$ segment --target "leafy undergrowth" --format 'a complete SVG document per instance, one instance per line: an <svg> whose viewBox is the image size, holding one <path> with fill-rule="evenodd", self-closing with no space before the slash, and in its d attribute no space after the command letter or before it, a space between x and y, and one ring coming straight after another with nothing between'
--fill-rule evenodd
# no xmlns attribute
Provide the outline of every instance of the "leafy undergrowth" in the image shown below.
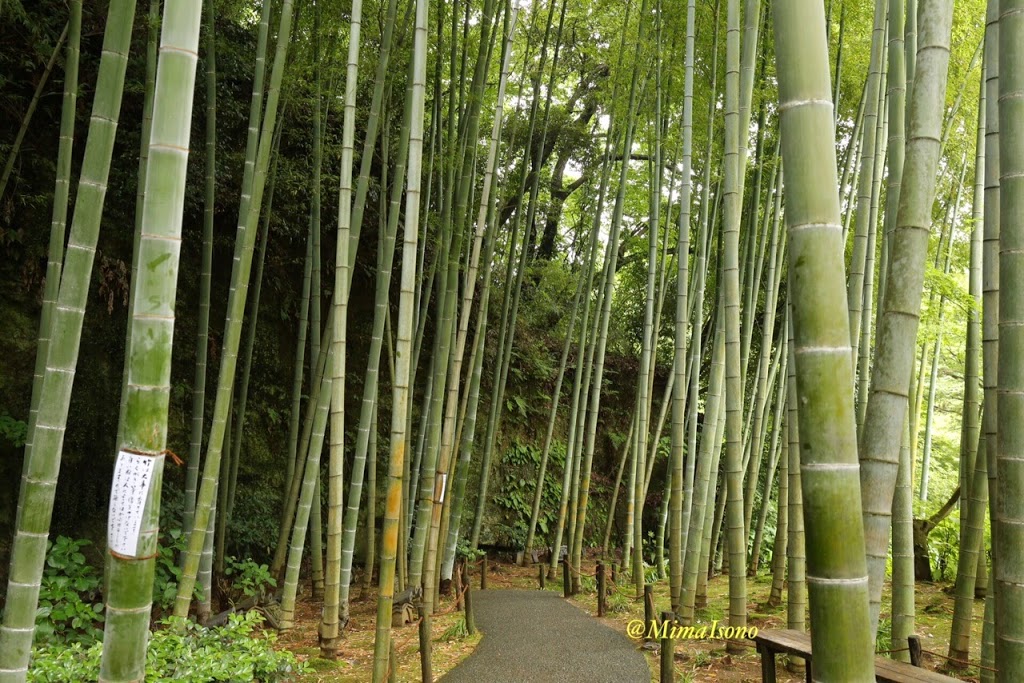
<svg viewBox="0 0 1024 683"><path fill-rule="evenodd" d="M739 654L727 653L724 639L676 640L675 647L676 681L724 681L732 683L753 683L761 680L760 661L752 642ZM978 672L976 667L965 672L953 672L943 669L945 661L926 652L947 653L954 601L943 584L917 583L915 596L917 615L915 632L921 637L927 667L967 681L977 681ZM748 626L755 626L760 630L786 628L786 604L771 608L767 603L771 587L771 575L760 574L747 580ZM613 592L608 598L606 615L601 621L624 634L630 622L644 617L642 601L634 599L635 591L627 576L620 576ZM488 588L513 588L538 589L537 568L495 563L491 560ZM728 594L728 576L716 576L708 582L708 607L697 610L696 626L710 626L717 619L720 625L727 624ZM596 616L597 606L595 575L596 559L586 559L583 564L582 592L569 600L585 612ZM979 662L983 601L979 600L975 602L975 618L971 643L971 662ZM667 581L654 582L656 614L671 609ZM780 655L777 670L779 682L798 683L804 680L803 672L792 673L787 670ZM659 654L655 651L645 650L653 681L659 680ZM888 584L883 595L882 623L886 623L889 617L890 594ZM562 594L561 574L546 583L546 589Z"/></svg>
<svg viewBox="0 0 1024 683"><path fill-rule="evenodd" d="M306 670L293 653L273 648L277 633L263 630L263 616L257 611L231 615L226 625L207 629L188 620L178 629L170 619L160 620L160 616L168 613L177 592L177 581L180 571L174 557L183 546L184 538L180 531L166 532L155 567L153 598L153 620L147 648L145 680L187 683L206 683L210 681L258 681L265 683L293 680ZM86 551L90 541L61 536L48 544L48 554L40 589L34 645L28 679L33 683L79 682L98 679L102 652L103 625L105 617L100 569L88 563ZM238 561L228 557L230 576L224 583L225 598L230 601L263 593L268 585L273 585L266 567L250 560Z"/></svg>
<svg viewBox="0 0 1024 683"><path fill-rule="evenodd" d="M292 653L273 649L275 636L272 632L257 634L263 618L257 611L231 615L227 626L211 629L203 628L188 620L183 629L175 629L167 622L151 634L148 646L145 681L173 681L183 683L206 683L212 681L256 681L272 683L292 680L307 669ZM102 642L86 646L79 641L70 645L52 644L34 649L28 680L32 683L73 683L99 679Z"/></svg>
<svg viewBox="0 0 1024 683"><path fill-rule="evenodd" d="M349 622L343 634L338 658L334 661L321 658L318 640L318 628L320 617L320 604L311 600L308 583L304 587L296 606L296 624L294 628L280 634L276 647L291 651L299 661L307 665L307 672L295 679L303 683L333 682L346 683L364 683L372 678L376 612L376 590L364 592L358 587L360 576L353 577L353 588ZM431 662L434 678L438 679L471 653L481 638L479 631L472 636L466 635L462 613L454 609L454 597L449 595L441 598L440 612L434 615L432 622L433 645ZM397 681L405 682L421 681L418 630L415 624L395 627L392 632L398 659Z"/></svg>

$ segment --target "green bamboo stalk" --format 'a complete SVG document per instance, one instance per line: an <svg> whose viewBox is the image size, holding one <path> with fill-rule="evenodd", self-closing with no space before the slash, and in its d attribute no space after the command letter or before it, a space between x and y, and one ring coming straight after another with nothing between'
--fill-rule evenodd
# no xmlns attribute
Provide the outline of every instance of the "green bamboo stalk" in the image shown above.
<svg viewBox="0 0 1024 683"><path fill-rule="evenodd" d="M999 6L999 54L998 117L999 121L1000 235L999 273L1000 278L997 446L998 458L996 528L993 536L996 562L993 573L995 580L995 659L997 663L997 682L1019 680L1024 674L1024 623L1021 611L1024 594L1020 555L1022 547L1020 531L1024 511L1021 498L1020 446L1024 415L1024 381L1020 368L1020 359L1024 351L1024 296L1021 291L1024 284L1024 152L1024 99L1021 95L1024 90L1024 4L1019 0L1001 0Z"/></svg>
<svg viewBox="0 0 1024 683"><path fill-rule="evenodd" d="M304 376L305 352L309 324L308 320L310 305L311 273L313 252L312 223L307 238L307 248L303 271L302 290L299 307L299 316L295 359L293 369L291 413L289 419L289 448L284 486L285 496L290 489L296 466L301 418L301 401Z"/></svg>
<svg viewBox="0 0 1024 683"><path fill-rule="evenodd" d="M787 551L787 628L804 632L807 606L806 562L801 465L796 376L796 364L794 353L792 315L787 326L789 341L789 360L787 370L787 393L786 397L789 462L789 521ZM802 660L797 658L798 666L802 666Z"/></svg>
<svg viewBox="0 0 1024 683"><path fill-rule="evenodd" d="M59 289L64 255L64 248L71 177L71 170L77 103L82 13L81 0L75 0L69 4L70 13L68 46L65 61L64 91L63 95L53 207L51 217L48 254L40 322L40 330L35 362L29 420L29 438L34 430L49 344L51 339L53 313Z"/></svg>
<svg viewBox="0 0 1024 683"><path fill-rule="evenodd" d="M961 490L974 492L972 477L976 468L980 431L980 407L981 317L982 293L982 237L984 226L985 125L986 108L985 79L986 66L983 58L979 89L978 119L976 128L975 171L972 201L972 216L968 279L969 294L975 302L969 310L966 334L963 409L964 415L961 432L961 463L960 472ZM987 559L979 552L978 578L977 587L983 591L988 579L980 573L987 571ZM967 547L967 524L961 527L960 547Z"/></svg>
<svg viewBox="0 0 1024 683"><path fill-rule="evenodd" d="M460 382L481 250L487 223L486 219L492 199L491 184L497 161L497 145L495 133L500 136L500 117L496 114L497 129L492 125L492 138L485 169L484 183L472 245L467 247L466 281L463 289L461 316L458 310L459 264L453 261L449 263L447 315L451 320L447 322L450 360L448 369L447 398L448 411L440 419L444 407L439 401L438 410L440 440L434 448L434 486L425 490L433 493L430 505L420 507L425 519L424 604L429 610L436 607L437 576L442 518L454 449ZM491 30L493 3L485 3L479 51L470 90L466 136L467 142L478 138L486 72L493 48L499 36L498 30ZM478 145L473 145L473 162L464 167L455 202L456 245L452 251L458 254L471 227L470 192ZM501 71L506 72L511 48L510 43L518 12L516 7L505 14L505 37ZM500 80L496 112L503 110L506 76ZM546 55L542 49L541 70Z"/></svg>
<svg viewBox="0 0 1024 683"><path fill-rule="evenodd" d="M721 317L716 325L712 352L709 384L705 402L705 418L701 435L700 452L697 456L698 468L696 478L693 507L688 534L681 598L680 618L684 625L693 625L701 553L704 545L703 538L710 536L705 530L712 516L707 513L709 503L713 503L714 490L711 484L712 473L717 477L717 469L713 468L715 453L719 450L720 442L716 444L716 437L723 414L722 397L724 378L724 321ZM699 381L691 378L691 382Z"/></svg>
<svg viewBox="0 0 1024 683"><path fill-rule="evenodd" d="M233 424L235 412L234 405L229 409L225 424L225 436L223 448L226 457L222 458L220 471L218 477L218 482L215 506L218 513L213 523L216 530L212 568L217 573L223 575L226 563L224 538L226 533L225 511L227 507L228 489L228 481L230 477L231 447L233 436ZM205 592L205 586L202 586Z"/></svg>
<svg viewBox="0 0 1024 683"><path fill-rule="evenodd" d="M569 429L558 518L552 548L556 551L560 550L569 512L575 505L570 506L572 494L575 490L573 469L578 470L580 450L577 446L578 435L583 431L578 426L586 411L579 409L586 404L586 392L582 390L585 382L589 388L589 369L595 345L586 343L588 339L597 329L597 324L591 325L591 307L589 303L593 290L599 241L595 240L591 245L587 272L586 299L576 355L577 363L570 406ZM613 113L610 119L602 161L602 168L593 220L596 227L602 213L612 168L611 157L615 144L616 120ZM558 552L552 552L548 576L554 577L559 559ZM594 312L601 310L604 288L598 294ZM624 449L628 451L633 427ZM617 85L613 90L613 101L618 92ZM625 31L620 42L625 44ZM569 524L570 534L575 525ZM624 53L620 44L620 55ZM592 232L597 233L596 228L592 227ZM627 4L627 14L631 6ZM607 260L602 272L607 268Z"/></svg>
<svg viewBox="0 0 1024 683"><path fill-rule="evenodd" d="M404 178L407 163L410 109L406 106L395 164L395 177L398 181L393 183L387 217L378 251L378 268L376 280L375 307L370 349L364 381L354 460L350 476L341 550L341 565L339 603L339 621L342 628L348 623L349 599L354 551L367 454L369 450L378 399L379 370L385 323L387 315L402 190L400 179ZM393 23L397 10L397 2L389 2L389 24ZM373 522L372 511L368 511L367 528L372 530ZM375 498L375 488L369 488L369 499Z"/></svg>
<svg viewBox="0 0 1024 683"><path fill-rule="evenodd" d="M160 23L158 3L151 2L149 14L146 19L149 26L147 45L146 73L144 89L143 116L138 170L137 174L135 214L131 263L133 270L138 259L141 237L141 216L146 184L146 170L149 152L149 142L152 119L153 98L155 89L156 66ZM124 369L121 376L120 409L118 421L119 427L125 423L125 416L127 393L128 355L124 360ZM128 310L134 310L134 292L129 287ZM130 330L126 325L125 340L125 349L130 343ZM116 439L119 443L123 438L119 432ZM131 277L136 274L131 269Z"/></svg>
<svg viewBox="0 0 1024 683"><path fill-rule="evenodd" d="M638 374L638 445L636 453L638 474L633 491L635 511L632 528L633 538L633 577L638 596L643 595L645 579L643 568L643 509L646 498L643 474L645 470L651 419L652 397L651 385L654 370L652 349L655 344L654 311L658 250L659 213L661 202L661 190L659 181L661 171L660 122L661 91L660 22L661 11L656 7L656 37L654 61L655 75L655 127L650 207L647 235L648 239L647 280L641 343L640 370ZM687 264L688 260L680 250L679 263ZM681 286L685 289L687 279L683 278ZM624 159L623 168L628 167L628 159ZM682 473L680 468L679 484L682 485Z"/></svg>
<svg viewBox="0 0 1024 683"><path fill-rule="evenodd" d="M790 513L788 503L788 425L784 416L781 432L781 453L779 459L779 477L777 507L777 520L772 552L772 585L768 601L769 605L777 606L781 604L786 577L786 566L788 535L788 528ZM787 380L784 375L780 382L784 384ZM783 404L786 398L782 398ZM783 406L782 411L786 410Z"/></svg>
<svg viewBox="0 0 1024 683"><path fill-rule="evenodd" d="M702 608L707 606L707 583L712 574L713 566L713 532L716 521L714 514L706 514L713 510L715 486L724 491L724 479L719 476L719 468L723 446L725 426L724 404L721 409L714 434L711 467L714 478L709 489L708 505L705 516L705 524L702 535L703 539L698 567L697 581L694 593L695 607ZM720 480L723 485L719 487Z"/></svg>
<svg viewBox="0 0 1024 683"><path fill-rule="evenodd" d="M937 318L937 334L932 353L932 357L925 424L925 437L921 463L921 477L919 491L920 500L927 501L930 470L930 459L932 443L932 428L935 406L935 398L938 380L938 363L942 347L943 328L942 324L945 311L945 295L940 295L938 303ZM966 161L962 160L959 182L956 186L953 201L948 205L946 220L949 226L950 236L947 246L943 269L945 275L949 274L952 256L953 236L964 178L966 171ZM970 489L961 489L966 493Z"/></svg>
<svg viewBox="0 0 1024 683"><path fill-rule="evenodd" d="M771 489L779 462L780 452L779 439L782 428L781 424L785 407L783 389L786 378L786 367L788 360L786 349L788 338L784 337L779 345L778 385L775 396L775 414L772 429L772 437L769 447L769 461L765 486L762 493L762 502L756 527L754 529L754 538L749 561L749 574L756 576L760 561L761 548L766 520L771 497ZM785 508L780 501L778 510L780 515ZM781 500L782 479L780 473L779 494ZM779 575L781 580L781 571Z"/></svg>
<svg viewBox="0 0 1024 683"><path fill-rule="evenodd" d="M238 388L234 434L231 444L230 472L227 481L226 507L222 511L217 523L224 525L218 540L218 547L226 546L228 525L232 515L236 488L237 476L242 455L242 449L245 433L245 417L254 349L255 345L264 268L276 183L280 141L283 126L279 124L274 136L273 161L268 185L266 209L263 214L256 258L256 268L249 310L247 333L242 353L243 361L241 380Z"/></svg>
<svg viewBox="0 0 1024 683"><path fill-rule="evenodd" d="M530 189L525 222L525 228L513 286L506 289L501 339L495 373L495 379L482 459L477 508L471 533L470 543L474 549L478 546L487 500L491 463L504 406L504 395L514 339L523 282L529 259L537 200L536 189L539 177L543 140L546 135L552 90L549 86L542 126L542 141L531 158L529 145L524 148L522 173L518 193L520 197L525 195L528 176L527 169L527 159L533 159L534 179ZM536 78L530 112L527 139L533 140L540 103L540 80ZM543 73L553 17L552 3L541 45L539 71ZM509 249L506 283L511 280L515 239ZM523 212L518 209L513 217L513 235L523 218Z"/></svg>
<svg viewBox="0 0 1024 683"><path fill-rule="evenodd" d="M743 519L742 464L742 394L740 340L739 224L740 220L742 171L740 149L741 131L740 100L739 0L727 0L725 106L725 141L723 202L724 214L723 244L725 309L726 426L725 467L727 483L726 506L727 510L728 544L731 570L729 584L729 626L738 628L746 625L746 580L744 571L746 548Z"/></svg>
<svg viewBox="0 0 1024 683"><path fill-rule="evenodd" d="M48 344L43 383L39 392L38 413L27 442L11 558L3 623L0 627L0 681L24 681L30 656L40 582L46 557L46 544L52 511L85 309L102 212L116 128L119 115L135 5L134 0L115 0L109 5L96 89L102 96L95 99L87 137L71 230L51 327L51 340L61 342Z"/></svg>
<svg viewBox="0 0 1024 683"><path fill-rule="evenodd" d="M593 367L594 377L587 415L584 450L581 454L579 491L571 557L574 566L581 566L582 548L590 486L591 472L596 439L596 431L600 406L608 332L614 288L620 229L624 208L624 199L629 163L629 152L632 146L640 71L642 40L637 40L628 104L623 149L623 161L620 168L619 187L612 215L608 246L610 256L607 260L603 299L600 318L595 329L599 328ZM638 32L643 37L648 4L647 0L642 0ZM642 594L642 575L638 593ZM641 432L639 420L637 432Z"/></svg>
<svg viewBox="0 0 1024 683"><path fill-rule="evenodd" d="M781 279L784 248L780 250L779 243L782 192L776 191L772 212L773 220L768 257L769 268L767 274L768 282L762 331L761 349L758 360L758 371L755 389L755 399L752 403L753 419L749 423L752 429L745 445L748 451L747 480L743 503L744 523L744 545L749 535L755 494L760 472L767 421L765 417L772 386L768 380L772 353L779 286ZM757 561L752 554L751 566ZM776 177L771 184L775 185Z"/></svg>
<svg viewBox="0 0 1024 683"><path fill-rule="evenodd" d="M897 223L892 236L889 269L882 315L879 322L871 386L860 449L861 479L864 494L863 509L871 583L872 614L870 632L876 631L887 552L893 493L898 466L900 434L908 406L907 397L918 325L932 203L937 172L939 139L948 65L951 18L951 4L946 0L923 0L920 13L929 20L922 23L919 41L919 63L910 103L911 114Z"/></svg>
<svg viewBox="0 0 1024 683"><path fill-rule="evenodd" d="M892 653L894 658L903 661L910 661L909 653L903 649L903 645L914 631L915 617L914 594L913 503L911 474L912 464L909 447L910 431L905 429L901 441L899 466L892 508L893 521L892 540L892 602L891 647L899 652Z"/></svg>
<svg viewBox="0 0 1024 683"><path fill-rule="evenodd" d="M103 649L99 681L136 681L144 678L160 511L160 496L167 431L175 300L194 88L201 20L201 0L167 5L162 24L153 113L139 251L132 286L136 291L128 355L126 412L111 494L108 534L109 553ZM121 504L135 511L125 517Z"/></svg>
<svg viewBox="0 0 1024 683"><path fill-rule="evenodd" d="M376 555L376 548L377 468L377 405L375 402L369 445L369 455L367 467L367 478L366 482L367 494L365 549L365 561L362 584L362 595L367 596L373 578Z"/></svg>
<svg viewBox="0 0 1024 683"><path fill-rule="evenodd" d="M889 140L883 133L889 128L890 112L886 106L893 86L889 86L884 92L880 89L879 109L884 113L878 120L878 130L876 136L875 168L871 194L871 207L863 282L861 310L867 313L861 317L860 338L857 351L857 367L865 370L857 376L857 397L856 402L858 434L862 431L866 415L867 398L869 391L869 374L866 370L869 366L871 349L872 321L871 313L873 304L876 310L876 317L881 307L875 304L874 295L876 242L878 241L878 207L880 199L881 183L888 147ZM901 181L894 172L890 172L887 190L887 202L892 199L892 193L898 196L899 188L892 185ZM886 260L888 253L888 241L883 234L883 245L882 258ZM898 154L902 154L902 139L895 140ZM888 62L882 74L888 84L888 71L889 67Z"/></svg>
<svg viewBox="0 0 1024 683"><path fill-rule="evenodd" d="M476 429L486 332L487 328L495 234L496 216L492 203L488 217L487 244L484 251L481 297L481 308L477 318L470 364L471 369L465 414L460 427L461 433L459 449L459 458L453 479L448 529L442 566L442 578L450 578L453 568L465 501L465 494Z"/></svg>
<svg viewBox="0 0 1024 683"><path fill-rule="evenodd" d="M352 4L350 21L344 97L343 101L344 113L342 140L338 219L333 305L335 313L332 340L331 391L328 490L328 522L324 606L320 626L320 640L322 657L336 659L338 646L343 514L343 476L345 421L345 386L348 304L352 274L353 248L352 183L356 108L362 15L362 1L356 0Z"/></svg>
<svg viewBox="0 0 1024 683"><path fill-rule="evenodd" d="M612 529L615 519L615 515L626 461L630 453L630 447L632 443L633 433L636 427L636 415L635 410L622 447L622 454L619 459L616 476L609 508L602 548L602 559L609 556ZM566 472L572 472L567 462Z"/></svg>
<svg viewBox="0 0 1024 683"><path fill-rule="evenodd" d="M389 478L383 527L379 574L378 606L374 647L374 683L382 683L386 676L391 642L391 613L394 591L395 562L398 545L398 531L403 485L402 479L406 439L406 416L409 394L412 325L415 279L415 259L420 213L420 192L427 43L428 0L417 0L413 60L412 111L404 235L399 313L396 344L396 371L392 394L392 433L389 468Z"/></svg>
<svg viewBox="0 0 1024 683"><path fill-rule="evenodd" d="M906 79L908 84L912 84L915 77L918 49L918 0L906 0L906 23L904 31L905 45ZM906 112L905 126L909 126L910 113L908 108Z"/></svg>
<svg viewBox="0 0 1024 683"><path fill-rule="evenodd" d="M689 348L692 368L689 377L689 391L686 452L697 454L697 423L700 374L697 370L701 361L705 284L707 280L708 222L711 179L711 164L715 117L714 109L718 91L717 86L720 1L716 1L713 27L712 70L708 115L707 144L703 174L701 200L698 221L697 249L694 260L693 295L691 302L694 310ZM695 472L696 490L689 506L690 523L680 530L687 534L683 550L682 576L673 576L671 589L674 595L678 595L681 605L692 604L696 578L690 579L691 573L695 578L701 549L703 525L702 521L707 506L709 470ZM715 429L712 423L708 423L712 437Z"/></svg>
<svg viewBox="0 0 1024 683"><path fill-rule="evenodd" d="M982 666L980 680L984 683L991 683L995 681L994 610L994 572L990 572L988 588L985 600L983 629L982 634L981 654Z"/></svg>
<svg viewBox="0 0 1024 683"><path fill-rule="evenodd" d="M997 521L998 497L998 393L1000 276L999 278L1000 213L1001 197L1000 176L1001 170L999 150L1000 137L999 98L1000 55L999 50L999 0L990 0L987 4L986 20L985 69L986 111L984 190L984 202L982 302L983 403L982 429L988 471L989 515L993 561L993 570L989 574L989 590L987 594L982 649L982 658L986 666L995 667L995 603L998 587L995 577L999 548L997 540L999 525ZM995 675L983 669L983 678L995 681Z"/></svg>
<svg viewBox="0 0 1024 683"><path fill-rule="evenodd" d="M280 629L285 632L294 626L296 597L301 563L305 540L312 511L321 506L321 501L316 499L317 489L316 483L320 476L320 464L332 397L330 368L331 356L334 351L326 344L326 351L320 359L314 381L321 386L315 407L312 432L303 473L300 495L290 542L284 582L281 594L281 608ZM327 316L329 321L333 319L334 311Z"/></svg>
<svg viewBox="0 0 1024 683"><path fill-rule="evenodd" d="M216 0L208 0L205 7L206 31L204 46L205 56L205 140L204 213L200 276L200 290L197 323L196 344L196 365L193 383L192 404L188 462L186 472L183 529L188 531L192 526L203 441L209 336L214 220L216 197L216 26Z"/></svg>
<svg viewBox="0 0 1024 683"><path fill-rule="evenodd" d="M787 194L786 213L790 252L789 295L793 304L793 337L797 391L800 403L799 433L807 541L807 580L810 596L815 679L822 680L874 681L874 641L869 613L867 564L865 558L858 474L849 311L844 304L843 253L838 192L831 184L837 179L834 142L834 119L831 102L823 8L812 0L790 0L773 5L780 94L780 119Z"/></svg>
<svg viewBox="0 0 1024 683"><path fill-rule="evenodd" d="M253 169L252 191L244 221L244 230L239 231L236 248L237 259L233 268L223 346L223 353L211 431L197 503L193 529L190 535L174 610L174 615L183 618L187 615L214 496L214 485L220 465L226 419L235 373L243 313L248 290L257 222L262 201L277 115L280 90L291 32L293 0L284 0L282 5L276 50L256 159ZM247 201L243 193L243 204Z"/></svg>
<svg viewBox="0 0 1024 683"><path fill-rule="evenodd" d="M954 608L950 637L949 656L951 660L966 662L969 657L977 572L979 561L984 559L984 518L988 500L988 483L987 462L985 458L976 458L975 469L971 479L970 497L965 506L966 510L963 523L966 528L965 542L960 546L960 556L964 557L958 561Z"/></svg>
<svg viewBox="0 0 1024 683"><path fill-rule="evenodd" d="M880 167L876 161L877 147L876 142L878 126L880 94L886 91L881 85L885 42L887 0L875 0L869 70L865 94L866 100L863 129L863 139L860 160L860 171L853 250L849 267L847 294L849 309L849 324L855 377L858 372L860 333L863 316L863 288L865 263L869 230L874 214L871 208L871 197L876 171ZM890 43L890 56L894 48Z"/></svg>
<svg viewBox="0 0 1024 683"><path fill-rule="evenodd" d="M212 609L212 591L213 581L212 577L213 567L214 541L216 526L216 497L212 509L197 576L197 586L196 590L199 594L196 618L199 624L206 625L211 615Z"/></svg>

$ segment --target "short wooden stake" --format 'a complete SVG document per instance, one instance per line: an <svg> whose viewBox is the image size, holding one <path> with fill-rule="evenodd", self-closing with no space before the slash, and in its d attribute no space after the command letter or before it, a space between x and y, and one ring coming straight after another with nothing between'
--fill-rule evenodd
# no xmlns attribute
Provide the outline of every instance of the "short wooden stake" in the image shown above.
<svg viewBox="0 0 1024 683"><path fill-rule="evenodd" d="M670 636L672 627L674 620L674 615L670 612L662 612L662 623L668 625L663 633L667 634L661 638L660 665L660 683L674 683L675 679L674 654L674 641Z"/></svg>
<svg viewBox="0 0 1024 683"><path fill-rule="evenodd" d="M652 584L645 584L643 593L644 607L644 618L645 624L649 630L652 625L656 625L656 620L653 593L653 588Z"/></svg>
<svg viewBox="0 0 1024 683"><path fill-rule="evenodd" d="M471 562L464 562L462 565L463 577L465 618L468 635L472 635L476 632L472 601L472 595L470 571Z"/></svg>
<svg viewBox="0 0 1024 683"><path fill-rule="evenodd" d="M563 574L563 597L568 598L570 595L571 590L570 573L569 563L564 559L562 562Z"/></svg>
<svg viewBox="0 0 1024 683"><path fill-rule="evenodd" d="M433 683L431 657L431 617L430 610L426 609L421 605L419 609L420 622L419 627L420 656L421 672L421 680L425 683Z"/></svg>
<svg viewBox="0 0 1024 683"><path fill-rule="evenodd" d="M487 590L488 559L487 554L482 557L482 565L480 587L481 590Z"/></svg>
<svg viewBox="0 0 1024 683"><path fill-rule="evenodd" d="M922 667L922 645L919 637L913 634L908 637L909 653L912 665L916 667Z"/></svg>
<svg viewBox="0 0 1024 683"><path fill-rule="evenodd" d="M605 616L605 602L606 598L605 583L605 566L603 562L598 562L597 565L596 571L597 593L597 605L598 617L602 617Z"/></svg>
<svg viewBox="0 0 1024 683"><path fill-rule="evenodd" d="M542 563L538 563L538 573L539 587L542 591L546 586L546 578L545 565Z"/></svg>
<svg viewBox="0 0 1024 683"><path fill-rule="evenodd" d="M610 577L613 584L617 584L617 563L612 561L611 566L611 575Z"/></svg>
<svg viewBox="0 0 1024 683"><path fill-rule="evenodd" d="M455 594L456 609L461 611L463 608L463 583L462 579L464 562L460 560L453 573L453 583Z"/></svg>

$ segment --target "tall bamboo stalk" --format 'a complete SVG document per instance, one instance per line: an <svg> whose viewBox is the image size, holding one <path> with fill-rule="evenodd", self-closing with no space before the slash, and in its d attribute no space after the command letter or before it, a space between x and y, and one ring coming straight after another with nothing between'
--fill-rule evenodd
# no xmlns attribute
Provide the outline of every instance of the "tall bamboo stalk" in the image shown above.
<svg viewBox="0 0 1024 683"><path fill-rule="evenodd" d="M397 551L407 433L406 413L408 408L412 338L416 251L420 214L420 192L427 47L427 0L417 0L413 57L414 62L412 83L409 162L406 198L406 220L403 232L403 250L400 297L396 341L396 365L392 393L392 432L387 493L382 535L375 644L373 683L381 683L386 679L391 641L391 611L394 593L395 560Z"/></svg>
<svg viewBox="0 0 1024 683"><path fill-rule="evenodd" d="M204 425L209 334L214 222L216 197L216 89L217 85L216 66L216 0L207 0L205 8L206 32L204 44L205 70L205 157L204 210L199 300L196 339L196 364L193 385L188 465L186 472L183 530L189 530L192 526L200 462L202 451Z"/></svg>
<svg viewBox="0 0 1024 683"><path fill-rule="evenodd" d="M128 350L126 410L111 493L107 543L109 552L104 635L99 681L136 681L144 678L160 511L160 498L170 392L171 359L178 264L195 79L203 0L166 5L162 27L146 178L147 186L142 210L140 247L131 287L136 291ZM131 519L123 516L123 505L134 506L140 518L137 530L126 531ZM136 499L133 494L137 486L141 490Z"/></svg>
<svg viewBox="0 0 1024 683"><path fill-rule="evenodd" d="M3 622L0 628L0 681L24 681L31 652L40 583L46 556L46 547L81 336L81 332L101 219L121 101L135 7L135 0L113 0L109 5L95 92L103 94L94 100L69 238L53 318L36 419L30 424L22 475Z"/></svg>
<svg viewBox="0 0 1024 683"><path fill-rule="evenodd" d="M30 409L29 425L34 425L38 411L38 402L45 372L47 355L52 333L52 321L61 279L71 178L72 156L76 115L82 14L82 4L80 0L74 0L70 5L69 34L65 65L64 86L54 192L42 310L40 316L40 330L35 362Z"/></svg>
<svg viewBox="0 0 1024 683"><path fill-rule="evenodd" d="M878 327L875 359L865 422L860 445L861 481L864 494L863 509L871 583L872 618L870 629L876 631L886 560L893 495L898 466L900 434L908 406L907 398L918 324L938 161L939 143L948 64L952 9L948 0L922 0L920 13L929 20L922 23L918 52L918 66L910 102L911 113L896 228L892 235L889 269L882 314Z"/></svg>
<svg viewBox="0 0 1024 683"><path fill-rule="evenodd" d="M815 678L819 680L874 681L874 642L869 615L868 582L860 504L849 317L844 297L842 232L836 178L834 134L823 7L813 0L789 0L773 5L780 94L780 118L787 194L786 217L790 249L789 294L793 303L793 338L799 413L800 450L807 546L807 580L810 597Z"/></svg>
<svg viewBox="0 0 1024 683"><path fill-rule="evenodd" d="M266 107L253 172L252 190L244 220L245 229L239 231L236 249L237 258L233 268L223 346L223 353L210 436L196 508L193 528L190 535L174 610L174 615L183 618L187 616L215 493L215 486L220 465L227 413L229 408L236 367L242 320L248 289L256 231L269 163L281 86L291 32L293 5L292 0L284 0L282 4L275 56L266 102ZM243 193L243 205L247 201Z"/></svg>
<svg viewBox="0 0 1024 683"><path fill-rule="evenodd" d="M1000 279L997 447L998 457L996 528L993 535L996 561L993 573L996 585L995 616L995 658L998 670L996 678L1000 682L1018 680L1024 675L1024 582L1021 558L1022 547L1021 523L1024 518L1024 502L1021 495L1021 440L1024 427L1024 375L1021 371L1021 358L1024 353L1024 185L1024 53L1024 4L1019 0L1000 0L998 114L999 126L1000 230L999 275Z"/></svg>

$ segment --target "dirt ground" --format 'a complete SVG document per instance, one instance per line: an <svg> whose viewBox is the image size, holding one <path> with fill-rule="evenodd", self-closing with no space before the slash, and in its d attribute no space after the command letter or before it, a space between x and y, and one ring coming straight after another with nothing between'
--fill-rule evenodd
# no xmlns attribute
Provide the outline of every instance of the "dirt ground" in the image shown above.
<svg viewBox="0 0 1024 683"><path fill-rule="evenodd" d="M344 633L340 658L332 662L320 658L317 635L320 608L311 601L307 584L300 597L295 628L279 637L278 646L291 650L315 670L299 679L304 683L324 681L363 683L371 679L376 602L374 590L364 595L358 588L353 591L357 598L352 605L350 622ZM684 682L723 681L733 683L752 683L761 680L759 658L751 643L741 654L727 654L724 639L677 640L675 650L676 678ZM967 681L978 681L977 667L959 671L944 670L945 660L928 652L946 654L954 602L945 585L919 582L916 589L917 633L921 638L927 666ZM466 636L462 613L454 609L454 596L442 596L440 614L434 616L432 627L433 638L432 665L436 680L472 653L481 635ZM748 625L763 630L786 627L786 606L768 607L767 600L771 587L770 574L748 579ZM622 575L607 601L606 624L626 634L629 622L643 618L643 602L634 598L634 588ZM416 625L407 625L393 629L398 658L398 681L420 681L418 634ZM487 588L538 588L537 569L491 559L488 564ZM697 611L696 626L727 623L728 576L717 576L708 582L709 607ZM596 615L597 599L594 577L596 558L584 560L581 593L569 601L588 614ZM983 604L980 600L975 603L975 623L972 637L971 662L978 662ZM669 610L668 586L661 581L654 588L656 611ZM798 683L804 680L803 673L788 673L779 656L779 681ZM653 681L658 681L658 652L645 650ZM547 580L546 590L561 592L561 574L554 580ZM888 587L883 598L882 623L888 618ZM479 571L474 572L474 588L479 588Z"/></svg>

